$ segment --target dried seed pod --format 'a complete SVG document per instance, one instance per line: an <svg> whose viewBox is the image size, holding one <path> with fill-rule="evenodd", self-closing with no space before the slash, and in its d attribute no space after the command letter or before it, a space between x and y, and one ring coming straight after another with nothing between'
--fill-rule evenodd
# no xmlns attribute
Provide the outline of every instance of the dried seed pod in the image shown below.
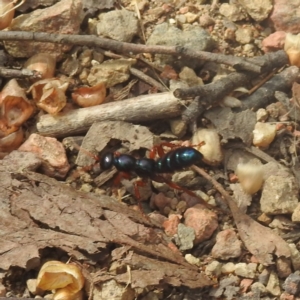
<svg viewBox="0 0 300 300"><path fill-rule="evenodd" d="M251 195L255 193L260 190L263 184L263 172L262 165L259 161L255 160L249 162L244 164L240 163L237 165L236 174L237 175L241 185L242 189L247 193Z"/></svg>
<svg viewBox="0 0 300 300"><path fill-rule="evenodd" d="M300 36L299 34L295 35L290 33L287 33L286 36L284 48L289 58L289 61L291 65L296 65L294 66L300 67Z"/></svg>
<svg viewBox="0 0 300 300"><path fill-rule="evenodd" d="M47 79L41 80L33 84L30 88L28 92L31 92L34 100L37 106L42 109L51 114L55 115L64 108L66 104L66 100L65 91L67 90L69 83L65 81L59 79L53 78L51 79Z"/></svg>
<svg viewBox="0 0 300 300"><path fill-rule="evenodd" d="M22 144L24 136L22 128L19 128L18 130L10 134L5 136L0 139L0 152L9 153L14 150L18 149L21 144Z"/></svg>
<svg viewBox="0 0 300 300"><path fill-rule="evenodd" d="M81 107L88 107L97 105L101 104L105 100L106 94L106 88L104 84L105 83L98 83L97 85L90 87L81 87L75 90L72 94L72 98L75 103Z"/></svg>
<svg viewBox="0 0 300 300"><path fill-rule="evenodd" d="M198 129L194 134L192 138L191 142L193 145L197 145L201 143L201 142L205 142L205 144L200 146L201 147L195 147L197 150L203 154L203 161L208 164L211 165L217 165L222 162L223 156L220 141L219 135L215 129Z"/></svg>
<svg viewBox="0 0 300 300"><path fill-rule="evenodd" d="M0 30L2 30L8 27L11 23L13 19L15 11L15 7L13 1L11 0L0 0Z"/></svg>
<svg viewBox="0 0 300 300"><path fill-rule="evenodd" d="M79 268L75 265L69 264L65 264L59 261L47 261L42 267L38 275L37 282L37 288L44 290L55 290L53 297L54 300L67 299L69 300L80 299L82 298L81 291L84 285L84 278Z"/></svg>
<svg viewBox="0 0 300 300"><path fill-rule="evenodd" d="M276 133L276 125L274 125L267 123L257 122L253 131L253 144L258 147L262 147L264 148L268 147L273 140L274 140Z"/></svg>
<svg viewBox="0 0 300 300"><path fill-rule="evenodd" d="M54 77L55 70L56 66L56 60L54 57L47 53L41 53L34 55L25 62L24 67L31 70L35 70L39 72L41 75L41 79L51 78ZM39 80L40 79L36 79L35 81Z"/></svg>
<svg viewBox="0 0 300 300"><path fill-rule="evenodd" d="M24 90L20 87L15 79L11 79L4 87L0 94L0 104L2 109L1 112L2 120L5 120L6 127L19 127L27 120L31 117L34 111L34 108L27 98Z"/></svg>

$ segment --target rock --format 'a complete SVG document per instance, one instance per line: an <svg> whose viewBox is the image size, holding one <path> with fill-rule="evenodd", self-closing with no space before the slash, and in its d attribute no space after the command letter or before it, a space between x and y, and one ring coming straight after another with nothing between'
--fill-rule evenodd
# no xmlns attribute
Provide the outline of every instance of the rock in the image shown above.
<svg viewBox="0 0 300 300"><path fill-rule="evenodd" d="M283 0L274 0L274 8L270 16L270 20L272 21L273 25L277 31L283 31L292 33L296 33L296 34L300 32L300 1L298 0L289 1Z"/></svg>
<svg viewBox="0 0 300 300"><path fill-rule="evenodd" d="M50 33L73 34L78 34L80 30L80 26L84 16L82 9L82 4L80 0L62 0L52 6L42 9L37 9L27 14L23 14L15 18L8 29L12 31L22 31L45 32ZM72 45L26 41L5 41L5 49L14 57L30 57L37 53L48 53L57 58L57 60L62 59L62 54L70 49Z"/></svg>
<svg viewBox="0 0 300 300"><path fill-rule="evenodd" d="M220 280L219 285L219 286L210 290L209 296L213 297L213 299L220 298L223 293L224 293L225 299L236 299L236 297L232 297L239 291L240 288L238 286L240 281L239 277L235 276L229 276L231 277L226 277Z"/></svg>
<svg viewBox="0 0 300 300"><path fill-rule="evenodd" d="M297 295L300 291L300 276L299 271L289 275L286 279L283 285L284 290L288 293L293 295Z"/></svg>
<svg viewBox="0 0 300 300"><path fill-rule="evenodd" d="M269 225L272 221L272 218L266 214L264 213L263 213L259 216L258 216L257 220L261 223L265 225Z"/></svg>
<svg viewBox="0 0 300 300"><path fill-rule="evenodd" d="M215 24L215 20L212 18L207 14L202 14L199 18L199 22L200 26L205 28L206 27L211 26Z"/></svg>
<svg viewBox="0 0 300 300"><path fill-rule="evenodd" d="M280 295L280 299L278 300L293 300L296 298L294 296L285 292L284 292ZM298 298L296 299L298 300Z"/></svg>
<svg viewBox="0 0 300 300"><path fill-rule="evenodd" d="M207 265L205 270L205 274L209 276L219 277L219 276L221 273L222 266L223 264L217 261L213 261Z"/></svg>
<svg viewBox="0 0 300 300"><path fill-rule="evenodd" d="M262 296L267 294L268 292L266 288L263 284L259 282L256 282L252 284L251 287L251 291L255 293L258 292L260 292L258 293Z"/></svg>
<svg viewBox="0 0 300 300"><path fill-rule="evenodd" d="M280 286L279 279L277 275L274 271L271 271L268 283L266 287L266 288L270 294L272 294L274 296L279 296L281 292Z"/></svg>
<svg viewBox="0 0 300 300"><path fill-rule="evenodd" d="M297 248L295 244L288 244L291 252L291 259L294 270L299 270L300 268L300 253Z"/></svg>
<svg viewBox="0 0 300 300"><path fill-rule="evenodd" d="M19 147L19 151L32 152L36 154L42 161L41 170L47 175L51 177L64 178L68 172L70 168L64 147L57 139L49 137L44 137L37 134L31 134L27 140Z"/></svg>
<svg viewBox="0 0 300 300"><path fill-rule="evenodd" d="M240 285L241 289L241 293L243 293L247 292L249 288L252 284L253 283L253 279L252 279L245 278L241 280Z"/></svg>
<svg viewBox="0 0 300 300"><path fill-rule="evenodd" d="M243 263L239 263L235 265L235 273L237 276L241 276L247 278L253 278L255 277L255 273L257 268L257 264L255 263L248 263L250 264Z"/></svg>
<svg viewBox="0 0 300 300"><path fill-rule="evenodd" d="M179 215L171 214L166 221L163 222L163 226L165 230L165 233L169 236L173 236L177 233L177 229L180 222L181 216Z"/></svg>
<svg viewBox="0 0 300 300"><path fill-rule="evenodd" d="M261 272L262 273L258 275L258 279L261 284L266 285L267 285L269 279L270 273L267 269L265 269Z"/></svg>
<svg viewBox="0 0 300 300"><path fill-rule="evenodd" d="M235 264L231 262L230 262L223 264L223 265L221 269L222 274L229 274L234 272L235 270Z"/></svg>
<svg viewBox="0 0 300 300"><path fill-rule="evenodd" d="M183 251L188 250L193 248L194 244L195 235L195 231L193 228L186 226L183 224L179 224L178 227L177 236L175 236L175 241L177 246L178 245L180 250Z"/></svg>
<svg viewBox="0 0 300 300"><path fill-rule="evenodd" d="M165 208L170 206L172 202L172 198L166 197L164 194L164 193L155 194L153 193L150 200L150 206L153 207L158 208L161 213L164 213Z"/></svg>
<svg viewBox="0 0 300 300"><path fill-rule="evenodd" d="M273 175L266 179L263 189L260 202L262 212L269 214L290 214L294 211L298 204L298 188L294 177L288 173L286 177Z"/></svg>
<svg viewBox="0 0 300 300"><path fill-rule="evenodd" d="M172 181L179 185L180 186L184 187L188 187L193 179L195 178L195 173L191 170L185 170L187 171L182 171L174 173L174 174L172 177Z"/></svg>
<svg viewBox="0 0 300 300"><path fill-rule="evenodd" d="M265 122L268 118L268 112L265 110L267 109L261 108L257 110L256 114L256 118L257 122Z"/></svg>
<svg viewBox="0 0 300 300"><path fill-rule="evenodd" d="M105 282L101 285L95 285L94 290L93 288L92 295L94 300L123 300L121 299L131 300L135 299L135 291L129 286L125 286L116 282L115 280L110 280Z"/></svg>
<svg viewBox="0 0 300 300"><path fill-rule="evenodd" d="M186 22L192 24L190 23L194 23L198 17L198 15L190 12L188 12L185 14L186 20Z"/></svg>
<svg viewBox="0 0 300 300"><path fill-rule="evenodd" d="M147 45L179 46L186 47L194 50L195 51L208 51L212 50L215 46L215 42L206 31L202 28L190 25L183 31L167 23L161 23L163 24L156 25L152 33L147 42ZM187 66L193 68L197 67L202 65L202 62L197 62L193 59L186 58L183 60L178 60L175 56L165 55L156 55L155 57L159 64L165 65L166 64L175 65L181 68L182 67Z"/></svg>
<svg viewBox="0 0 300 300"><path fill-rule="evenodd" d="M124 82L128 80L130 76L129 69L136 61L135 59L117 59L111 60L106 61L101 64L92 66L89 74L87 80L90 86L93 86L99 83L104 83L107 88L111 87L119 83Z"/></svg>
<svg viewBox="0 0 300 300"><path fill-rule="evenodd" d="M224 260L228 260L226 259L240 257L242 249L242 243L238 238L234 230L230 229L226 229L218 233L216 237L216 243L213 248L211 253L214 258L218 258Z"/></svg>
<svg viewBox="0 0 300 300"><path fill-rule="evenodd" d="M193 265L195 265L199 266L200 264L200 259L195 257L194 256L190 254L186 254L185 256L185 260L189 263Z"/></svg>
<svg viewBox="0 0 300 300"><path fill-rule="evenodd" d="M96 26L97 35L109 38L115 40L123 42L131 42L133 37L138 34L138 20L136 17L134 12L129 11L125 9L115 10L105 13L99 14L99 21Z"/></svg>
<svg viewBox="0 0 300 300"><path fill-rule="evenodd" d="M265 38L262 42L262 50L266 53L268 52L272 52L283 49L284 47L286 35L286 32L282 31L276 31Z"/></svg>
<svg viewBox="0 0 300 300"><path fill-rule="evenodd" d="M241 6L236 4L237 3L232 4L224 3L220 5L219 13L221 14L230 20L234 22L244 20L246 19L246 15L244 11Z"/></svg>
<svg viewBox="0 0 300 300"><path fill-rule="evenodd" d="M190 227L194 229L195 231L195 237L194 244L196 245L203 241L208 240L217 228L218 226L218 219L216 213L213 212L206 209L203 209L201 205L195 205L194 207L188 208L184 214L185 221L184 222L185 225Z"/></svg>
<svg viewBox="0 0 300 300"><path fill-rule="evenodd" d="M298 204L294 211L292 215L292 221L295 222L300 222L300 204Z"/></svg>
<svg viewBox="0 0 300 300"><path fill-rule="evenodd" d="M289 276L292 272L291 265L291 260L289 258L283 257L279 257L276 261L276 265L278 277L281 278L285 278Z"/></svg>
<svg viewBox="0 0 300 300"><path fill-rule="evenodd" d="M187 129L187 124L180 118L177 118L169 120L170 128L172 133L179 138L183 137L186 133Z"/></svg>
<svg viewBox="0 0 300 300"><path fill-rule="evenodd" d="M183 67L180 73L179 74L179 78L183 81L187 83L189 87L197 86L199 85L203 85L203 83L202 78L198 77L193 69L187 67Z"/></svg>
<svg viewBox="0 0 300 300"><path fill-rule="evenodd" d="M271 11L273 7L272 2L272 0L263 0L265 1L257 0L238 0L238 1L242 6L245 10L255 21L260 22L266 19Z"/></svg>

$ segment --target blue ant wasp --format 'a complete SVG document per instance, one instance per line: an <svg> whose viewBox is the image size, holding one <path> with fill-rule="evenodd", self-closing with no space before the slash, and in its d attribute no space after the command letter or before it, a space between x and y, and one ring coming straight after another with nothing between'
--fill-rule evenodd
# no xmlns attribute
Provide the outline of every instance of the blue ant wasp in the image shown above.
<svg viewBox="0 0 300 300"><path fill-rule="evenodd" d="M183 191L190 195L199 199L200 203L205 204L205 206L210 207L205 201L199 198L196 194L189 190L182 187L160 175L164 173L172 173L202 162L203 155L198 151L192 147L179 147L169 151L165 154L162 149L163 145L171 147L175 146L170 143L163 143L154 147L150 154L150 158L141 158L137 159L131 155L108 152L101 157L100 166L102 170L106 170L110 169L114 166L118 171L126 174L134 172L143 179L148 178L157 182L167 183L171 188ZM135 183L135 193L138 200L140 197L137 186L143 186L142 180ZM157 152L161 158L155 160L154 157Z"/></svg>

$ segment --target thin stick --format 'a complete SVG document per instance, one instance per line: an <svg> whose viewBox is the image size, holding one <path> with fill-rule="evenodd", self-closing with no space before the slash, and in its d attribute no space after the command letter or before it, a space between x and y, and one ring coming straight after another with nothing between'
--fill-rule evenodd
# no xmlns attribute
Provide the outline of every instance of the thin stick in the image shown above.
<svg viewBox="0 0 300 300"><path fill-rule="evenodd" d="M0 40L10 41L8 40L17 41L31 41L48 42L62 44L68 44L103 48L120 53L149 53L158 54L156 53L182 56L204 61L212 61L217 63L229 65L239 70L247 70L256 73L261 73L263 69L263 64L259 61L250 62L242 58L224 54L201 51L197 51L181 46L153 46L120 42L113 40L91 35L77 35L59 34L39 32L11 31L0 31Z"/></svg>
<svg viewBox="0 0 300 300"><path fill-rule="evenodd" d="M162 84L158 82L154 79L151 77L147 75L141 71L135 68L130 68L130 73L150 85L156 87L159 91L166 92L167 90Z"/></svg>
<svg viewBox="0 0 300 300"><path fill-rule="evenodd" d="M34 70L24 69L19 70L15 69L11 69L0 67L0 77L9 78L16 78L14 77L21 78L28 78L37 79L41 78L41 74L38 72Z"/></svg>
<svg viewBox="0 0 300 300"><path fill-rule="evenodd" d="M93 123L96 122L110 120L121 120L129 122L143 122L180 116L182 109L182 104L169 92L162 93L145 95L121 101L112 102L96 106L86 108L82 108L74 110L54 116L47 114L40 116L37 121L36 126L33 130L38 132L39 134L47 136L62 137L73 135L86 132Z"/></svg>

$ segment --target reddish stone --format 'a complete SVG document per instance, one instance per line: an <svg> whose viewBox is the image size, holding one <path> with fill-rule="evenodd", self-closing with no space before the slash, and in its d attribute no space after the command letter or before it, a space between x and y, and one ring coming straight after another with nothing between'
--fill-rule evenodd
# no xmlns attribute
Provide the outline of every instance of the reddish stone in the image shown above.
<svg viewBox="0 0 300 300"><path fill-rule="evenodd" d="M300 31L300 0L288 0L290 1L282 0L274 0L274 7L270 17L270 19L272 22L275 29L279 31L279 30L292 33L299 33Z"/></svg>
<svg viewBox="0 0 300 300"><path fill-rule="evenodd" d="M18 151L30 152L35 153L42 161L42 169L45 174L51 177L64 178L69 170L70 166L67 159L65 150L61 143L54 138L48 137L44 137L37 134L31 134L29 138L19 147Z"/></svg>
<svg viewBox="0 0 300 300"><path fill-rule="evenodd" d="M218 233L216 239L216 243L213 248L212 251L212 256L215 258L219 258L225 260L229 259L230 258L235 258L240 256L241 254L242 248L241 250L242 243L238 238L234 230L230 229L226 229Z"/></svg>
<svg viewBox="0 0 300 300"><path fill-rule="evenodd" d="M218 226L218 221L216 213L213 212L206 209L203 209L203 206L199 205L195 205L195 206L188 209L186 211L184 215L185 220L184 223L185 225L194 229L195 230L195 234L196 236L194 242L195 245L210 238Z"/></svg>
<svg viewBox="0 0 300 300"><path fill-rule="evenodd" d="M165 230L165 233L169 236L174 236L177 232L178 224L180 223L181 215L171 214L168 219L163 222L163 226Z"/></svg>
<svg viewBox="0 0 300 300"><path fill-rule="evenodd" d="M262 42L262 48L264 52L274 52L274 51L283 49L285 41L286 36L286 32L282 31L276 31L276 32L272 34L265 38Z"/></svg>
<svg viewBox="0 0 300 300"><path fill-rule="evenodd" d="M253 279L245 278L241 280L240 284L241 290L240 292L242 293L246 293L253 282Z"/></svg>

